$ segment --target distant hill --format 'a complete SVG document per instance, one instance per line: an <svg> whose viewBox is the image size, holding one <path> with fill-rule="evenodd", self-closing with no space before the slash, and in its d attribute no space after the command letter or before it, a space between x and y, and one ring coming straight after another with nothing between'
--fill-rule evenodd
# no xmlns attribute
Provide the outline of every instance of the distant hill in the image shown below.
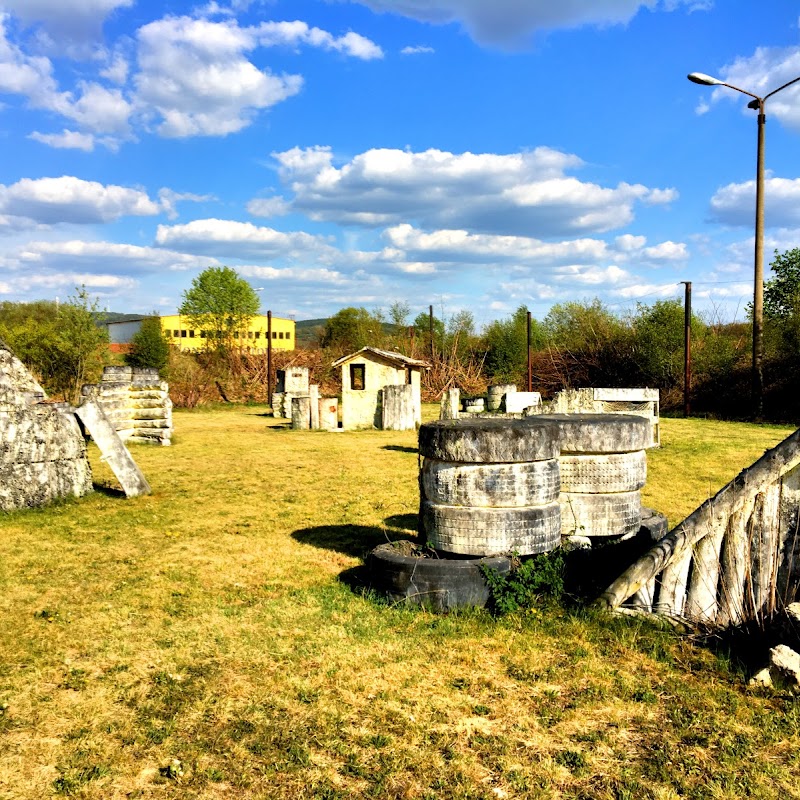
<svg viewBox="0 0 800 800"><path fill-rule="evenodd" d="M327 321L327 317L307 320L296 321L295 326L296 334L296 344L300 347L305 347L310 345L316 343Z"/></svg>

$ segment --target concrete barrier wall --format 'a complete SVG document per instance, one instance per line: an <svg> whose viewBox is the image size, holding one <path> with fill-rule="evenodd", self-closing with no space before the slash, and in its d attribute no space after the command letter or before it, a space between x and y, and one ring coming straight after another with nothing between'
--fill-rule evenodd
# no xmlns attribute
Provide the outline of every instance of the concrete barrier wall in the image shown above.
<svg viewBox="0 0 800 800"><path fill-rule="evenodd" d="M124 441L164 445L170 445L173 428L172 409L168 384L160 379L156 369L119 366L104 367L101 383L82 386L82 396L96 399L119 436Z"/></svg>

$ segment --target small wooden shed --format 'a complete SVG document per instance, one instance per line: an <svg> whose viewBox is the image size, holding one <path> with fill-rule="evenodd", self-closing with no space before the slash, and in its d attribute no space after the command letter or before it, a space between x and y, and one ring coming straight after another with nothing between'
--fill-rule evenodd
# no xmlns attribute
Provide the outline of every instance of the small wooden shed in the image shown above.
<svg viewBox="0 0 800 800"><path fill-rule="evenodd" d="M431 368L428 362L412 358L396 352L386 351L371 347L365 347L360 350L335 361L332 366L342 368L342 429L375 428L410 429L421 425L421 370ZM400 420L393 411L387 419L389 408L385 406L391 396L393 407L396 401L400 403ZM405 389L384 391L388 387L409 387Z"/></svg>

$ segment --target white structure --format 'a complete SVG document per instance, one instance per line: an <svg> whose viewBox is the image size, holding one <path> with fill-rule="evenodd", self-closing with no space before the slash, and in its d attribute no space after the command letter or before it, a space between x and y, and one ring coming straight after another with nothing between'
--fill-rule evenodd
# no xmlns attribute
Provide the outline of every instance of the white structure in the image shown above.
<svg viewBox="0 0 800 800"><path fill-rule="evenodd" d="M389 386L410 385L412 396L410 416L404 426L407 430L421 425L421 370L431 368L428 362L414 359L399 353L365 347L355 353L343 357L334 362L332 366L342 368L342 429L379 428L383 427L383 388ZM393 429L398 429L396 421Z"/></svg>

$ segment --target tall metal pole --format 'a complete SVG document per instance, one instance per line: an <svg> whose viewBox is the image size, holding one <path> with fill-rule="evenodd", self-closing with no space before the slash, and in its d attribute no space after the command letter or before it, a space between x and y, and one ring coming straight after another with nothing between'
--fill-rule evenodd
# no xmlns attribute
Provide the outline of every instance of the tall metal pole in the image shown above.
<svg viewBox="0 0 800 800"><path fill-rule="evenodd" d="M267 393L268 405L272 405L272 311L268 309L267 316L268 325L267 330Z"/></svg>
<svg viewBox="0 0 800 800"><path fill-rule="evenodd" d="M762 97L703 73L692 73L687 76L690 81L702 85L727 87L753 98L747 106L758 112L757 164L756 169L756 209L755 232L754 276L753 329L752 382L752 398L753 414L756 419L760 419L763 415L763 251L764 207L764 161L765 103L768 98L788 87L800 81L800 75Z"/></svg>
<svg viewBox="0 0 800 800"><path fill-rule="evenodd" d="M532 337L531 333L532 323L532 318L531 313L529 310L527 313L527 391L532 393Z"/></svg>
<svg viewBox="0 0 800 800"><path fill-rule="evenodd" d="M684 302L685 316L685 353L684 376L684 417L688 417L690 413L691 371L691 290L692 285L691 281L684 281L685 289L685 298Z"/></svg>
<svg viewBox="0 0 800 800"><path fill-rule="evenodd" d="M764 100L758 99L756 103L758 115L756 186L755 239L754 268L753 338L752 389L754 418L761 419L763 415L763 396L764 392L763 377L763 280L764 192L764 163L765 117Z"/></svg>
<svg viewBox="0 0 800 800"><path fill-rule="evenodd" d="M431 304L429 307L429 322L430 344L430 352L431 362L433 363L435 355L434 332L434 322L433 307Z"/></svg>

